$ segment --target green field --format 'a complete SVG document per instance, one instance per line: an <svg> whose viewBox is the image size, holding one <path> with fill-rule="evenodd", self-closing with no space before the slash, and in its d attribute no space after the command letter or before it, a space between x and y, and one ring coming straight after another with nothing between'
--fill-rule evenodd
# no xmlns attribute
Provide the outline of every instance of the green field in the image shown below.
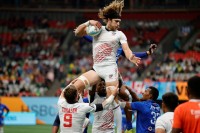
<svg viewBox="0 0 200 133"><path fill-rule="evenodd" d="M4 133L51 133L52 127L51 125L38 125L34 126L4 126ZM88 131L88 133L91 133L91 126L89 126Z"/></svg>
<svg viewBox="0 0 200 133"><path fill-rule="evenodd" d="M34 126L4 126L4 133L51 133L52 126L50 125L38 125Z"/></svg>
<svg viewBox="0 0 200 133"><path fill-rule="evenodd" d="M52 127L51 125L38 125L34 126L4 126L4 133L51 133ZM88 133L91 133L91 125L88 129Z"/></svg>

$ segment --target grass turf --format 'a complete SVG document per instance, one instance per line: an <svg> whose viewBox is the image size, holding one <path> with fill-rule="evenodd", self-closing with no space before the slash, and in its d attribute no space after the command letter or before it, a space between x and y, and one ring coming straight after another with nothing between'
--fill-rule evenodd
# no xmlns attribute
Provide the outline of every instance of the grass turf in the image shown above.
<svg viewBox="0 0 200 133"><path fill-rule="evenodd" d="M50 125L43 125L27 126L23 126L19 125L21 126L4 126L4 133L51 133L52 126Z"/></svg>
<svg viewBox="0 0 200 133"><path fill-rule="evenodd" d="M52 125L43 125L27 126L20 126L22 125L18 126L13 126L14 125L10 126L4 126L4 133L51 133L52 131ZM91 126L89 126L88 131L88 133L91 133Z"/></svg>
<svg viewBox="0 0 200 133"><path fill-rule="evenodd" d="M4 126L4 133L51 133L52 131L52 125L43 125L27 126L23 126L19 125L21 126ZM88 133L91 133L91 124L88 129Z"/></svg>

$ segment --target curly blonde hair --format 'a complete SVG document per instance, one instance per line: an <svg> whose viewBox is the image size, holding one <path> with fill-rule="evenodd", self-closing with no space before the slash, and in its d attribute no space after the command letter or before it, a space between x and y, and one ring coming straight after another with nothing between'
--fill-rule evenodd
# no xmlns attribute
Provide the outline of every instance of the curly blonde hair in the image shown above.
<svg viewBox="0 0 200 133"><path fill-rule="evenodd" d="M108 21L107 20L107 18L120 18L121 16L122 9L124 6L124 1L122 0L116 0L114 1L107 6L106 6L102 9L100 9L98 14L99 18L103 19L104 22Z"/></svg>

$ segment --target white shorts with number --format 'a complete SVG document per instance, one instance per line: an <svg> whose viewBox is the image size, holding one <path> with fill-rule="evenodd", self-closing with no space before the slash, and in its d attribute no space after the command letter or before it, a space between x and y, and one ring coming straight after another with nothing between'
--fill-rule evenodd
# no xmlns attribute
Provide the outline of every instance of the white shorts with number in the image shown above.
<svg viewBox="0 0 200 133"><path fill-rule="evenodd" d="M99 76L105 80L105 82L110 82L117 81L119 76L118 73L118 69L117 64L112 64L114 65L104 66L100 66L94 65L93 68L97 73Z"/></svg>

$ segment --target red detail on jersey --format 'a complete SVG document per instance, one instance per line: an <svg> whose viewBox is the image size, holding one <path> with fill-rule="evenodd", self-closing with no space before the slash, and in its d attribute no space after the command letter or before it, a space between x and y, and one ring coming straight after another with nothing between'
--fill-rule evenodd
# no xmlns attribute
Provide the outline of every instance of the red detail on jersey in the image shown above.
<svg viewBox="0 0 200 133"><path fill-rule="evenodd" d="M62 107L62 112L67 113L76 113L77 112L77 108L66 108Z"/></svg>
<svg viewBox="0 0 200 133"><path fill-rule="evenodd" d="M102 125L98 128L101 130L107 130L105 129L113 128L114 121L114 117L113 110L109 110L103 117L102 115L103 119L107 122L102 123Z"/></svg>
<svg viewBox="0 0 200 133"><path fill-rule="evenodd" d="M96 52L93 52L97 54L94 56L94 62L97 63L101 62L107 57L105 56L110 56L112 51L112 47L108 44L104 43L106 44L102 44L97 47L96 47L94 51Z"/></svg>
<svg viewBox="0 0 200 133"><path fill-rule="evenodd" d="M64 122L66 122L62 125L65 127L72 127L72 114L64 114Z"/></svg>

